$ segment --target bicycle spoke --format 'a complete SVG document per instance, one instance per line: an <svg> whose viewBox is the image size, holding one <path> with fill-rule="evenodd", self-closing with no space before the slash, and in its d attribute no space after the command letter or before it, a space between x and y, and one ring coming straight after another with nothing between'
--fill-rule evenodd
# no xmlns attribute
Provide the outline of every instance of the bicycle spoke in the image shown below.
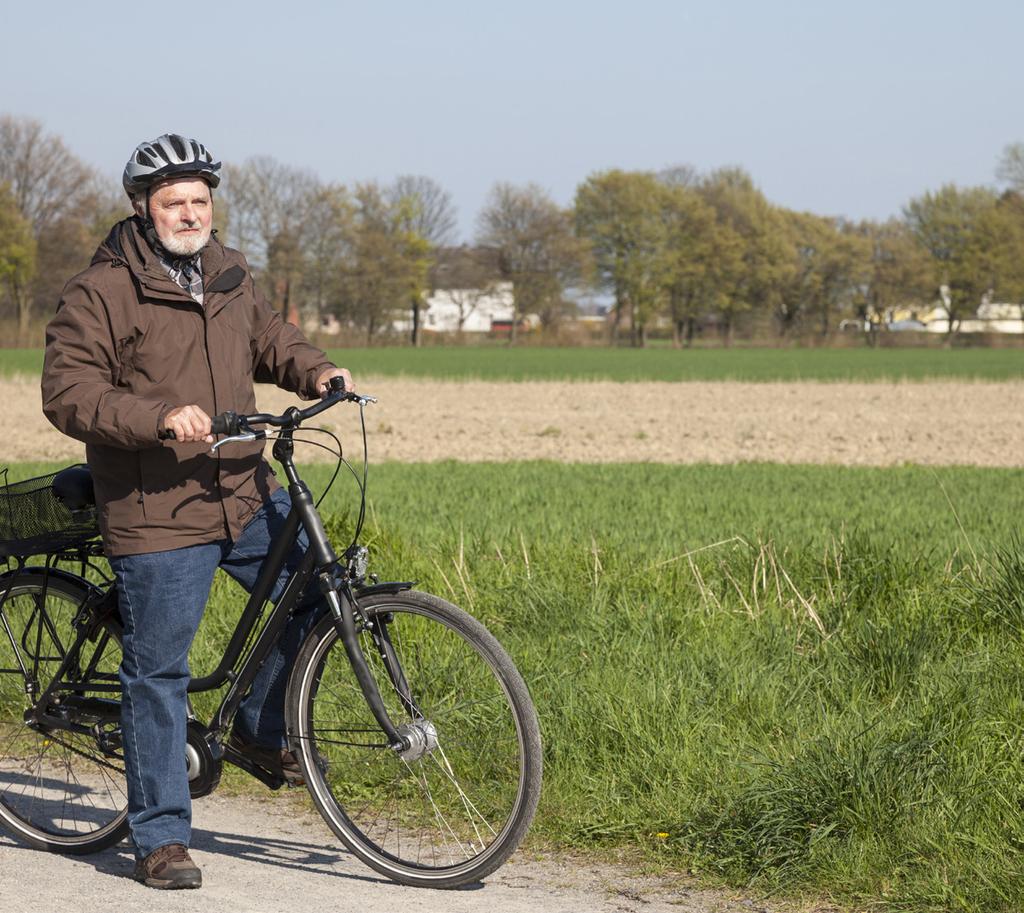
<svg viewBox="0 0 1024 913"><path fill-rule="evenodd" d="M462 788L454 774L450 763L441 746L437 746L436 753L430 754L434 761L455 788L472 822L474 815L481 820L490 831L492 836L497 836L497 832L490 825L476 807ZM479 833L474 820L473 827L482 846L485 842ZM438 761L437 754L444 760L443 764Z"/></svg>
<svg viewBox="0 0 1024 913"><path fill-rule="evenodd" d="M27 574L15 579L2 606L3 629L0 633L0 670L0 695L0 817L18 834L40 848L77 850L109 845L124 833L126 808L125 774L117 756L105 757L94 738L71 727L90 728L103 722L110 700L118 697L106 687L115 680L119 660L119 641L112 628L105 626L94 643L87 640L82 630L71 625L88 593L87 585L52 576L43 591L41 575ZM68 728L36 729L20 719L34 700L25 693L26 676L18 671L20 645L24 645L25 667L38 681L38 695L69 693L70 699L36 710L68 719Z"/></svg>

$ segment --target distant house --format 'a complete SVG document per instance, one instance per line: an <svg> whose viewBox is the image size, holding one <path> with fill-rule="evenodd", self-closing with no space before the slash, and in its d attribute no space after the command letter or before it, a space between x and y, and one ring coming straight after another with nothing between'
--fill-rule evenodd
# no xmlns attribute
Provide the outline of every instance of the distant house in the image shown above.
<svg viewBox="0 0 1024 913"><path fill-rule="evenodd" d="M983 302L978 308L973 317L965 317L959 321L959 331L963 333L985 333L1024 334L1024 306L1018 304ZM929 333L949 333L949 315L945 307L939 306L921 316Z"/></svg>
<svg viewBox="0 0 1024 913"><path fill-rule="evenodd" d="M513 284L508 281L497 281L481 287L458 287L437 289L426 298L427 309L423 323L424 329L440 332L486 333L491 331L495 323L511 324L514 312Z"/></svg>
<svg viewBox="0 0 1024 913"><path fill-rule="evenodd" d="M444 332L487 333L511 326L514 315L513 283L501 278L497 250L484 247L464 246L440 249L430 276L432 290L425 297L425 310L421 315L421 327L428 332ZM393 330L402 333L411 331L411 313L393 322Z"/></svg>

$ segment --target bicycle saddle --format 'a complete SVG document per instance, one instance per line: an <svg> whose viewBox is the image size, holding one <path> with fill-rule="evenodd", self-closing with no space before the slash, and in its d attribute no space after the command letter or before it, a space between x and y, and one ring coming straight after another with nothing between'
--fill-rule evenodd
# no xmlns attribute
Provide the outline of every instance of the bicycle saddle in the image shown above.
<svg viewBox="0 0 1024 913"><path fill-rule="evenodd" d="M78 511L95 505L93 482L89 468L83 464L78 464L67 468L57 473L51 484L55 496L60 501L72 512Z"/></svg>

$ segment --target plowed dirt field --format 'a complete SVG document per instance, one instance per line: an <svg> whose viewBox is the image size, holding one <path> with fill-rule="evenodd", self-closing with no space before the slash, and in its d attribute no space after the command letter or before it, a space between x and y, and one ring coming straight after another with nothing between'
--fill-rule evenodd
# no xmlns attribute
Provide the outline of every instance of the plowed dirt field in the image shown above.
<svg viewBox="0 0 1024 913"><path fill-rule="evenodd" d="M760 461L888 466L906 462L934 465L1024 466L1024 383L944 382L914 383L763 383L465 382L360 378L360 388L380 397L366 412L374 461L496 461L540 459L570 462L655 462L672 463ZM0 462L81 459L83 446L57 433L42 416L36 378L0 380L7 434L0 448ZM339 430L352 456L358 451L356 408L343 405L316 419L317 424ZM279 412L297 400L276 388L258 389L259 408ZM331 459L322 449L306 448L302 461Z"/></svg>

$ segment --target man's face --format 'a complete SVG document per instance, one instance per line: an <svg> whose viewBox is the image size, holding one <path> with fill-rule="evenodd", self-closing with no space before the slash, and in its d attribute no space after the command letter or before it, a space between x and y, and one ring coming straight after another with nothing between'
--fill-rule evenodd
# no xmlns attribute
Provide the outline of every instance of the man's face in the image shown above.
<svg viewBox="0 0 1024 913"><path fill-rule="evenodd" d="M158 184L151 190L149 203L150 215L160 241L167 250L178 256L189 256L201 250L209 241L212 224L212 200L209 186L201 178L179 178Z"/></svg>

